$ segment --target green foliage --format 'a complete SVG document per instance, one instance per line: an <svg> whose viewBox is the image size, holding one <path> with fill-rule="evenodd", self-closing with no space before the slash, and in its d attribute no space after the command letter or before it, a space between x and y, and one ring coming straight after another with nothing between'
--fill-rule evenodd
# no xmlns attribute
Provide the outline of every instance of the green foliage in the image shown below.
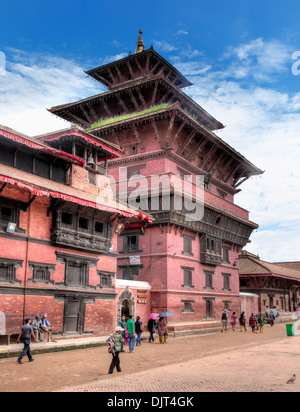
<svg viewBox="0 0 300 412"><path fill-rule="evenodd" d="M118 122L132 118L155 112L161 110L166 109L172 106L171 104L167 104L163 103L163 104L156 106L151 107L140 112L136 112L128 114L121 115L109 118L100 118L96 123L92 124L90 128L86 129L87 131L91 130L110 124Z"/></svg>

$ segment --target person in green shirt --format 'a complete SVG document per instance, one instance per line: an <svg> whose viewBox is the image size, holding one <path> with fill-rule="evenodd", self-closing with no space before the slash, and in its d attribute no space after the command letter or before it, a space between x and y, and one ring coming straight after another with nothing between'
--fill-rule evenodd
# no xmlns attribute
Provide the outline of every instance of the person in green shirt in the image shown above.
<svg viewBox="0 0 300 412"><path fill-rule="evenodd" d="M107 340L107 343L113 336L114 340L114 350L112 354L113 359L112 360L109 370L108 374L113 374L114 369L116 366L117 372L122 372L120 364L120 360L119 355L121 351L121 346L124 341L123 337L122 336L122 332L125 330L119 326L115 328L115 332L114 334L109 336Z"/></svg>
<svg viewBox="0 0 300 412"><path fill-rule="evenodd" d="M260 314L257 320L258 324L259 324L260 332L261 333L265 332L264 331L264 326L266 323L267 322L265 317L261 314Z"/></svg>
<svg viewBox="0 0 300 412"><path fill-rule="evenodd" d="M127 323L128 337L129 353L131 353L134 351L135 341L135 337L134 333L135 331L135 327L133 319L132 320L133 316L131 315L130 315L128 320Z"/></svg>

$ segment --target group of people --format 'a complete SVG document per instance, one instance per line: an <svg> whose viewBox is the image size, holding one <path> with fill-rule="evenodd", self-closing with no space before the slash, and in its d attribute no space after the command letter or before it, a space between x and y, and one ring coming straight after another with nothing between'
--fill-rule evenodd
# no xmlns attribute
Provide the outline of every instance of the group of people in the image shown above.
<svg viewBox="0 0 300 412"><path fill-rule="evenodd" d="M133 320L133 316L131 314L127 320L123 314L119 325L115 329L115 333L107 338L107 343L113 340L114 344L114 347L112 351L112 360L108 374L112 374L116 367L117 372L122 372L120 364L120 360L119 356L121 352L125 352L124 345L128 345L129 349L129 353L133 353L135 346L141 346L141 336L143 332L143 323L138 315L135 323ZM168 329L166 320L162 317L157 321L154 319L149 319L147 326L147 329L149 333L149 344L155 341L154 335L157 331L160 344L166 344L168 337Z"/></svg>
<svg viewBox="0 0 300 412"><path fill-rule="evenodd" d="M23 350L21 353L17 361L20 364L24 363L21 361L26 354L28 356L29 362L33 362L34 360L31 354L31 347L30 349L31 338L37 343L40 341L44 341L44 334L48 335L48 341L51 341L52 337L52 332L53 328L47 318L47 314L45 314L41 317L40 315L36 315L33 321L29 318L25 318L25 323L22 327L17 341L19 344L21 337L24 344Z"/></svg>
<svg viewBox="0 0 300 412"><path fill-rule="evenodd" d="M264 333L264 327L267 322L267 317L272 328L275 323L275 314L271 309L267 314L267 310L265 315L261 313L256 316L253 312L249 319L249 325L253 333L261 332L259 333ZM235 331L237 325L237 321L239 321L240 329L241 332L246 331L247 333L247 321L246 317L245 312L241 313L239 319L235 312L233 312L230 319L230 323L233 331ZM226 332L229 322L229 317L228 312L225 308L222 314L222 327L221 332Z"/></svg>

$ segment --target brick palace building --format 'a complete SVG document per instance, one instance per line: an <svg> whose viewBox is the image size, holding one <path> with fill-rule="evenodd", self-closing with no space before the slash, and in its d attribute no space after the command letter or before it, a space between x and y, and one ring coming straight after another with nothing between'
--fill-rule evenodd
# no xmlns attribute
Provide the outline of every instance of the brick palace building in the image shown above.
<svg viewBox="0 0 300 412"><path fill-rule="evenodd" d="M217 136L214 132L225 127L181 90L192 85L182 74L151 47L146 51L141 30L135 52L122 59L85 72L108 88L107 92L75 102L51 108L50 112L85 129L89 133L121 147L121 156L108 161L109 174L115 178L119 198L126 201L139 185L133 186L134 179L146 183L140 195L132 203L154 216L154 221L144 229L131 224L119 235L117 281L128 286L127 293L119 298L119 312L140 314L142 301L150 303L150 310L156 312L169 310L175 313L174 322L198 322L219 319L223 308L239 311L240 306L239 291L238 255L247 243L252 232L258 225L249 220L249 212L234 203L234 197L240 190L241 184L251 177L263 172ZM204 216L200 219L187 219L187 209L174 207L183 199L185 193L198 205L204 206ZM147 282L152 288L146 293L139 289L136 302L132 295L131 282ZM163 205L163 178L174 179L169 188L170 206L167 210ZM183 193L180 189L184 177L192 178L191 188ZM196 175L203 177L202 196L197 194ZM153 183L153 175L160 177L160 181Z"/></svg>
<svg viewBox="0 0 300 412"><path fill-rule="evenodd" d="M69 334L82 333L108 334L117 321L117 297L119 292L116 283L116 258L117 234L119 227L128 224L145 225L150 220L147 215L114 201L113 194L107 174L107 160L121 156L117 146L105 142L101 139L73 128L43 136L59 142L60 148L56 149L45 143L0 125L0 321L0 335L8 335L18 332L25 316L33 318L37 313L42 314L47 313L55 333ZM147 289L145 281L141 286Z"/></svg>

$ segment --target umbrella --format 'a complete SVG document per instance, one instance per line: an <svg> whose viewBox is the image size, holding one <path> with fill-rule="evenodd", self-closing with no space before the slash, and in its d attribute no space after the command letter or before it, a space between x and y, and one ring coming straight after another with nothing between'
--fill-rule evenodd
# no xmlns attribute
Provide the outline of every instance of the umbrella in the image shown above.
<svg viewBox="0 0 300 412"><path fill-rule="evenodd" d="M164 312L160 314L159 315L160 319L162 317L174 316L176 315L172 312Z"/></svg>
<svg viewBox="0 0 300 412"><path fill-rule="evenodd" d="M159 318L159 314L157 313L151 313L148 317L149 319L158 320Z"/></svg>

